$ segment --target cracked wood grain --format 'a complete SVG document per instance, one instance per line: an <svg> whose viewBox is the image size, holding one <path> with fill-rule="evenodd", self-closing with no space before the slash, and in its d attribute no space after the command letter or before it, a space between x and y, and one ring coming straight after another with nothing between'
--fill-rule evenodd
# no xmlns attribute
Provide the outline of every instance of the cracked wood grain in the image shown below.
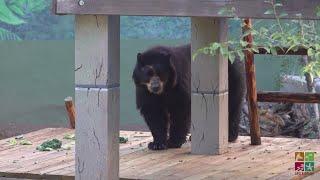
<svg viewBox="0 0 320 180"><path fill-rule="evenodd" d="M76 165L77 169L75 179L119 179L119 146L118 142L119 132L119 95L120 51L119 16L84 15L80 15L76 17L75 42L75 68L75 82L76 86L75 91L76 122Z"/></svg>
<svg viewBox="0 0 320 180"><path fill-rule="evenodd" d="M118 169L119 163L118 159L119 155L118 143L119 131L119 88L106 89L96 88L76 88L75 96L76 102L76 117L77 121L76 126L76 135L77 139L76 144L76 157L82 161L76 162L76 167L82 167L82 163L85 162L85 167L81 173L77 171L76 173L76 177L81 176L82 179L99 179L100 174L104 179L113 179L118 177Z"/></svg>
<svg viewBox="0 0 320 180"><path fill-rule="evenodd" d="M77 169L79 174L80 174L84 171L85 163L83 160L81 164L80 157L78 157L77 160Z"/></svg>
<svg viewBox="0 0 320 180"><path fill-rule="evenodd" d="M191 64L192 77L191 80L192 88L191 90L192 94L191 101L192 99L191 108L192 110L191 115L192 123L191 133L192 135L191 152L195 154L220 154L225 152L227 148L228 130L228 61L222 58L222 56L218 55L214 57L205 55L199 55ZM223 42L227 40L227 35L225 29L227 29L226 19L202 18L192 18L192 33L191 44L192 52L212 42Z"/></svg>
<svg viewBox="0 0 320 180"><path fill-rule="evenodd" d="M77 71L81 69L83 65L82 64L73 71Z"/></svg>
<svg viewBox="0 0 320 180"><path fill-rule="evenodd" d="M93 84L97 86L103 85L114 84L119 83L119 72L114 69L119 69L120 65L120 23L119 16L112 16L90 15L80 15L76 16L75 37L75 57L77 60L75 63L75 67L77 67L75 73L75 80L76 84L80 85L84 85Z"/></svg>

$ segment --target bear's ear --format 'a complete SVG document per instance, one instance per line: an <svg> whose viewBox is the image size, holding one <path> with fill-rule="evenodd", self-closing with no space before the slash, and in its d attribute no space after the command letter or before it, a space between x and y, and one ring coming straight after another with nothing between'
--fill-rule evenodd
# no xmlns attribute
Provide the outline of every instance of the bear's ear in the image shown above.
<svg viewBox="0 0 320 180"><path fill-rule="evenodd" d="M142 54L141 53L137 53L137 60L138 64L142 65Z"/></svg>

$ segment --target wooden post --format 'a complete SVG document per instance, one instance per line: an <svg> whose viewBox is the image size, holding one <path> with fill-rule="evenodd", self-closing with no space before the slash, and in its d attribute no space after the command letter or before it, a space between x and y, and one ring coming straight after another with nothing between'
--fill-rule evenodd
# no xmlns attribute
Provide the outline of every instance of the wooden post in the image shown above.
<svg viewBox="0 0 320 180"><path fill-rule="evenodd" d="M192 88L192 116L191 132L192 136L191 152L195 154L220 154L226 152L228 140L228 60L219 55L214 57L206 55L199 55L192 63L191 69L192 73L191 84ZM192 20L192 32L191 45L193 54L198 48L202 48L212 42L223 42L227 41L227 20L223 18L209 18L203 17L199 18L194 17Z"/></svg>
<svg viewBox="0 0 320 180"><path fill-rule="evenodd" d="M245 60L246 58L245 65L246 72L247 90L247 97L249 113L250 127L251 144L254 145L260 145L261 143L261 139L259 122L258 111L257 99L256 80L255 71L254 58L254 54L246 49L245 54ZM243 32L245 32L249 31L252 27L251 19L245 19L244 21ZM252 34L250 34L245 37L244 36L244 40L248 42L248 48L252 47L253 39L253 38Z"/></svg>
<svg viewBox="0 0 320 180"><path fill-rule="evenodd" d="M63 100L65 101L65 105L66 109L69 119L70 126L73 130L75 127L75 111L73 102L72 97L67 97Z"/></svg>
<svg viewBox="0 0 320 180"><path fill-rule="evenodd" d="M120 43L119 16L93 15L76 15L75 40L75 80L76 84L75 95L76 117L76 153L75 157L76 165L75 169L76 179L102 179L111 180L119 178L119 146L118 142L119 132L119 53Z"/></svg>

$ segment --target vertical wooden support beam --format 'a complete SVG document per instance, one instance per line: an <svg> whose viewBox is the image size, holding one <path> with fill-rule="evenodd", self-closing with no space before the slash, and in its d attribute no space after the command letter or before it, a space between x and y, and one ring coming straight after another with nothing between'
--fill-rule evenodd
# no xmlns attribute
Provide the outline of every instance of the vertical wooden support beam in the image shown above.
<svg viewBox="0 0 320 180"><path fill-rule="evenodd" d="M192 63L191 69L192 73L191 83L192 89L192 114L191 116L192 120L191 131L192 137L191 152L195 154L219 154L223 153L227 150L228 136L228 60L219 55L214 57L206 55L199 55ZM192 32L191 45L193 54L198 49L203 47L212 42L223 42L227 41L227 30L228 28L226 19L218 18L194 17L192 20Z"/></svg>
<svg viewBox="0 0 320 180"><path fill-rule="evenodd" d="M111 180L119 178L119 146L118 142L119 132L119 55L120 41L119 16L91 15L76 15L75 42L75 67L75 80L76 84L75 95L76 117L76 165L75 169L76 173L76 179L102 179Z"/></svg>
<svg viewBox="0 0 320 180"><path fill-rule="evenodd" d="M246 57L245 66L246 71L247 91L247 97L249 113L250 127L251 144L254 145L260 145L261 143L261 139L259 122L258 111L257 99L256 80L255 70L254 59L254 53L247 50L245 52L245 59ZM248 31L252 28L252 24L251 19L245 19L244 21L243 32L247 32ZM248 48L252 47L253 39L253 38L252 34L250 34L245 37L244 36L244 40L248 42Z"/></svg>

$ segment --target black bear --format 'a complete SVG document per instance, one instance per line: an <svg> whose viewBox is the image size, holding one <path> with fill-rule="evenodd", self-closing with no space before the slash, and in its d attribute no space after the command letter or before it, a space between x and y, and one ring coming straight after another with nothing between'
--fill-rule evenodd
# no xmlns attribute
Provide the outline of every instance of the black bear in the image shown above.
<svg viewBox="0 0 320 180"><path fill-rule="evenodd" d="M136 87L136 105L141 114L144 118L152 134L154 141L148 144L148 148L152 150L160 150L168 148L180 148L182 144L186 142L186 136L189 131L191 123L191 49L190 44L176 47L158 46L149 49L142 53L137 53L137 60L132 77ZM244 68L243 64L240 60L236 60L233 64L229 63L229 141L235 141L238 135L241 107L242 100L244 93Z"/></svg>

